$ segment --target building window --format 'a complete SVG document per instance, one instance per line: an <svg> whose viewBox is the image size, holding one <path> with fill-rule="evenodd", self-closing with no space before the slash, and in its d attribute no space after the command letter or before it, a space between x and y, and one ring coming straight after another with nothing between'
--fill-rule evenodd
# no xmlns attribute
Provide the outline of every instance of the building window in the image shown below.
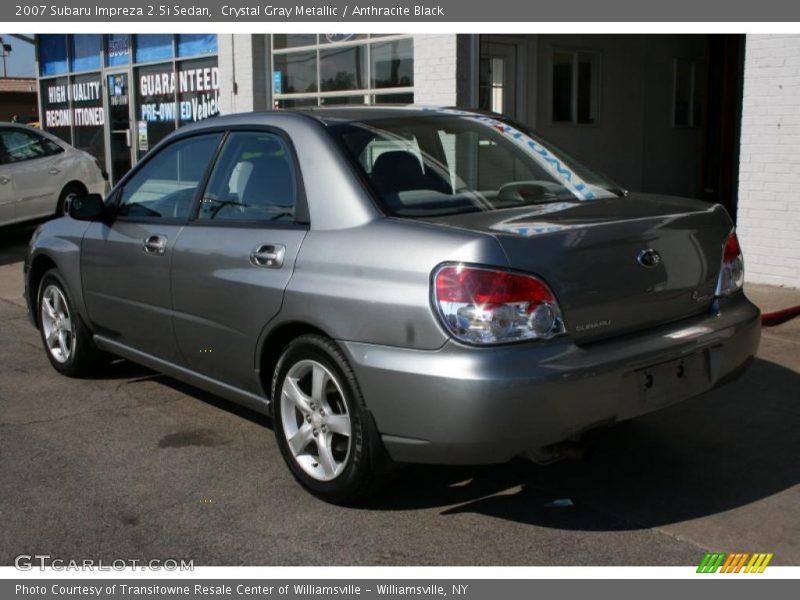
<svg viewBox="0 0 800 600"><path fill-rule="evenodd" d="M176 128L175 90L175 80L172 63L140 67L135 70L136 90L136 118L140 123L141 130L136 134L142 137L139 143L139 158Z"/></svg>
<svg viewBox="0 0 800 600"><path fill-rule="evenodd" d="M62 74L68 72L67 53L67 40L65 35L59 35L43 34L38 37L39 49L40 75L45 76L49 76Z"/></svg>
<svg viewBox="0 0 800 600"><path fill-rule="evenodd" d="M378 36L363 34L292 34L294 35L272 35L272 76L275 104L276 108L346 104L374 104L413 103L413 39L407 35Z"/></svg>
<svg viewBox="0 0 800 600"><path fill-rule="evenodd" d="M372 65L372 83L375 88L385 88L408 87L413 86L414 79L413 68L413 40L408 39L398 41L374 43L371 47Z"/></svg>
<svg viewBox="0 0 800 600"><path fill-rule="evenodd" d="M130 58L130 36L127 34L106 34L106 66L121 66L128 65Z"/></svg>
<svg viewBox="0 0 800 600"><path fill-rule="evenodd" d="M89 34L71 35L70 38L71 56L70 54L71 71L75 72L79 71L98 70L101 66L101 51L102 39L100 35Z"/></svg>
<svg viewBox="0 0 800 600"><path fill-rule="evenodd" d="M216 34L179 34L177 37L177 53L178 57L197 56L211 54L216 55L218 51Z"/></svg>
<svg viewBox="0 0 800 600"><path fill-rule="evenodd" d="M219 114L219 75L216 58L203 58L198 60L184 61L178 64L179 117L179 125L183 125L193 122L204 120Z"/></svg>
<svg viewBox="0 0 800 600"><path fill-rule="evenodd" d="M73 146L89 153L102 163L105 159L105 138L104 134L105 116L103 105L101 78L99 73L76 75L72 77L72 113L74 124L74 133Z"/></svg>
<svg viewBox="0 0 800 600"><path fill-rule="evenodd" d="M72 113L70 107L68 94L69 82L66 76L42 80L40 84L42 105L43 111L41 124L43 129L71 144L71 135Z"/></svg>
<svg viewBox="0 0 800 600"><path fill-rule="evenodd" d="M320 91L360 90L366 87L366 52L364 46L353 46L349 47L336 47L319 51Z"/></svg>
<svg viewBox="0 0 800 600"><path fill-rule="evenodd" d="M701 65L696 60L675 58L673 68L673 126L677 128L698 127L702 125L703 108L702 103L702 91L699 86Z"/></svg>
<svg viewBox="0 0 800 600"><path fill-rule="evenodd" d="M483 110L487 110L501 114L504 112L504 105L503 101L506 82L505 81L505 70L506 62L503 57L496 57L488 56L481 58L479 69L479 107Z"/></svg>
<svg viewBox="0 0 800 600"><path fill-rule="evenodd" d="M139 63L170 59L173 57L173 35L169 34L140 34L135 36L135 62Z"/></svg>
<svg viewBox="0 0 800 600"><path fill-rule="evenodd" d="M342 96L322 97L320 100L320 104L324 106L329 105L363 105L370 104L370 97L367 95L357 95L355 96Z"/></svg>
<svg viewBox="0 0 800 600"><path fill-rule="evenodd" d="M320 34L319 39L319 43L322 44L353 41L364 39L368 37L366 34ZM374 33L371 37L375 37Z"/></svg>
<svg viewBox="0 0 800 600"><path fill-rule="evenodd" d="M317 34L273 34L272 39L273 45L273 49L282 49L304 47L309 46L313 46L317 44Z"/></svg>
<svg viewBox="0 0 800 600"><path fill-rule="evenodd" d="M398 94L387 94L373 95L369 103L378 105L395 104L405 105L408 104L413 104L414 100L414 93L400 93Z"/></svg>
<svg viewBox="0 0 800 600"><path fill-rule="evenodd" d="M308 93L317 91L317 56L316 51L304 51L274 56L274 94Z"/></svg>
<svg viewBox="0 0 800 600"><path fill-rule="evenodd" d="M591 51L556 49L552 55L552 119L554 123L565 123L579 125L599 124L600 64L600 53Z"/></svg>

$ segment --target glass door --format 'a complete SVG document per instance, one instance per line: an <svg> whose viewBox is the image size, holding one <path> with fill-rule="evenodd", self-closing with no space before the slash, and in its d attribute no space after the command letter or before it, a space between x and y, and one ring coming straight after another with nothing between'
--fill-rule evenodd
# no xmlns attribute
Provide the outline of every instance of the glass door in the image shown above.
<svg viewBox="0 0 800 600"><path fill-rule="evenodd" d="M133 160L133 135L131 127L129 72L107 74L107 93L110 137L109 144L110 170L112 184L116 184L131 168Z"/></svg>

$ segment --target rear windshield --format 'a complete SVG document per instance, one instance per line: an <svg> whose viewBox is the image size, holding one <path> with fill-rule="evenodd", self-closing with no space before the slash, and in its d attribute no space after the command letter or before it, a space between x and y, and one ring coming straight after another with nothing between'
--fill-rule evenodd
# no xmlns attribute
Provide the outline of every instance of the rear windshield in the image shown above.
<svg viewBox="0 0 800 600"><path fill-rule="evenodd" d="M551 145L516 125L488 117L442 109L441 115L370 120L333 125L329 130L339 139L361 168L389 212L398 216L423 217L503 209L541 203L571 200L589 200L619 196L623 191L610 180L581 165Z"/></svg>

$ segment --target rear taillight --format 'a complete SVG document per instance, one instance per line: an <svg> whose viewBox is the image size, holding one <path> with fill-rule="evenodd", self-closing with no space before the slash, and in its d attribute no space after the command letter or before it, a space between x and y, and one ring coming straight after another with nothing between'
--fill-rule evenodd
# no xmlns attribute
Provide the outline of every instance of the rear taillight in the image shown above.
<svg viewBox="0 0 800 600"><path fill-rule="evenodd" d="M544 282L533 276L486 268L461 265L445 265L434 271L433 292L435 307L446 329L456 338L462 341L475 344L494 344L525 340L547 339L564 332L564 326L556 299Z"/></svg>
<svg viewBox="0 0 800 600"><path fill-rule="evenodd" d="M716 296L727 296L742 289L744 278L744 263L743 258L736 234L732 232L727 239L724 248L722 266L718 280Z"/></svg>

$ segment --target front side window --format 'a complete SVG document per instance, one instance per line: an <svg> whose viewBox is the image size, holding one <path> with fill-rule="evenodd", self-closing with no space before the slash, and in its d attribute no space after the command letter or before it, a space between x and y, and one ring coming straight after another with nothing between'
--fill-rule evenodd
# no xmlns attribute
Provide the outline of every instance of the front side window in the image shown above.
<svg viewBox="0 0 800 600"><path fill-rule="evenodd" d="M615 197L623 191L611 181L579 164L564 153L517 125L487 117L443 109L438 116L407 117L332 125L330 129L359 165L389 212L398 216L421 217L496 210L547 203Z"/></svg>
<svg viewBox="0 0 800 600"><path fill-rule="evenodd" d="M181 140L171 144L161 150L127 181L122 191L119 204L118 215L129 217L185 219L189 217L197 189L214 154L222 134L209 134Z"/></svg>
<svg viewBox="0 0 800 600"><path fill-rule="evenodd" d="M293 222L296 200L296 176L290 151L283 140L275 134L263 132L243 132L231 134L227 140L214 168L200 206L198 220L205 221Z"/></svg>
<svg viewBox="0 0 800 600"><path fill-rule="evenodd" d="M42 157L55 153L54 147L58 148L55 144L36 135L22 130L12 129L0 130L0 139L3 145L8 162L19 162Z"/></svg>

